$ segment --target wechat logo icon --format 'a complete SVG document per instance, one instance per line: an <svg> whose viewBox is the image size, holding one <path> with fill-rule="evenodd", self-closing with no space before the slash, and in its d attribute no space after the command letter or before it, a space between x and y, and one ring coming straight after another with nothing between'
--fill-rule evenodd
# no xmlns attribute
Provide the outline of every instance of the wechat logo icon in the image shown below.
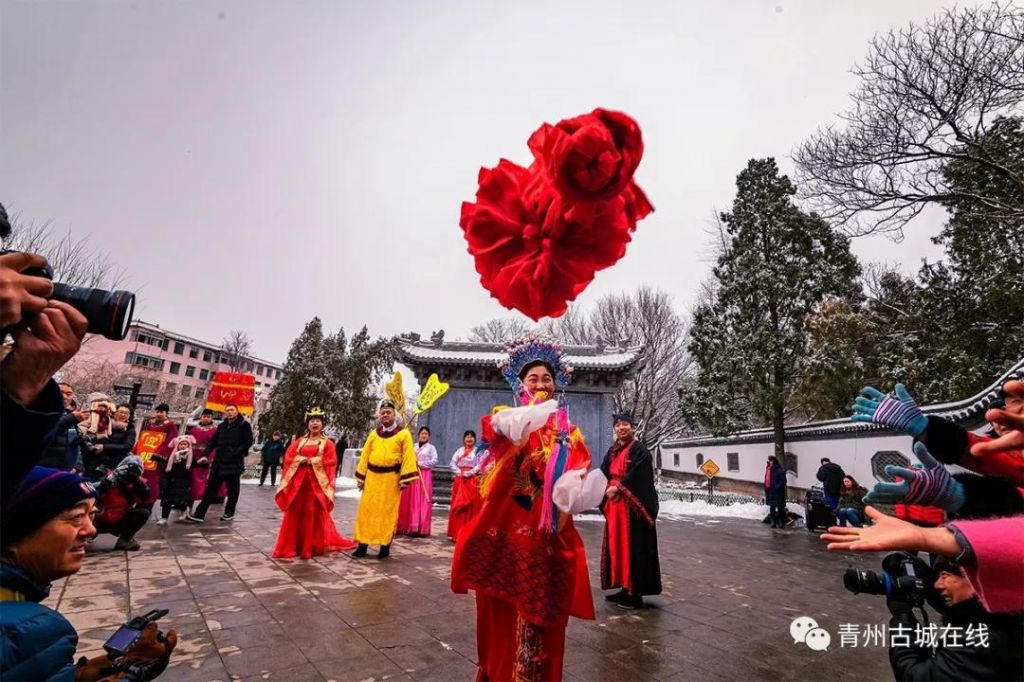
<svg viewBox="0 0 1024 682"><path fill-rule="evenodd" d="M818 625L814 619L805 616L801 616L793 620L790 626L790 634L793 638L795 644L804 643L811 649L817 651L826 651L831 643L831 637L829 633Z"/></svg>

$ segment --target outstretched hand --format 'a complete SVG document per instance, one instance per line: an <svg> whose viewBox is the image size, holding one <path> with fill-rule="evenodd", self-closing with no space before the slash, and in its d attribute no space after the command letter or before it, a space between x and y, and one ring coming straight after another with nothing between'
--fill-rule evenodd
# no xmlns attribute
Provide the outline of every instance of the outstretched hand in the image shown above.
<svg viewBox="0 0 1024 682"><path fill-rule="evenodd" d="M879 482L863 499L866 504L892 504L901 503L940 507L948 513L955 513L965 504L965 495L962 484L951 476L949 472L943 464L934 459L923 443L917 442L914 446L914 451L921 464L920 468L911 469L890 465L885 466L885 474L903 479L900 483Z"/></svg>
<svg viewBox="0 0 1024 682"><path fill-rule="evenodd" d="M927 428L927 419L922 413L916 402L909 394L903 384L896 384L894 393L886 395L874 387L869 386L864 388L852 407L854 414L850 417L854 421L878 424L901 431L917 439Z"/></svg>
<svg viewBox="0 0 1024 682"><path fill-rule="evenodd" d="M895 550L917 551L927 548L927 538L923 528L882 513L872 506L867 506L865 510L867 518L872 521L873 525L861 528L841 526L830 527L827 533L821 535L820 539L829 543L826 548L830 551L873 552Z"/></svg>
<svg viewBox="0 0 1024 682"><path fill-rule="evenodd" d="M988 454L1010 450L1024 450L1024 414L1006 409L991 409L986 412L985 417L986 421L997 424L1012 430L997 438L973 445L970 451L972 455L983 456ZM1016 402L1024 401L1024 381L1015 380L1004 383L1003 390L1008 398Z"/></svg>

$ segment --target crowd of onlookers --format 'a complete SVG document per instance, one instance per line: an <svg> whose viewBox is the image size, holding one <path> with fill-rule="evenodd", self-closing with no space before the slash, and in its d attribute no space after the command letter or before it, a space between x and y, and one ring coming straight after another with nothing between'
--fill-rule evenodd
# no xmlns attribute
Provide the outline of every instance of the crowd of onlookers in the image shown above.
<svg viewBox="0 0 1024 682"><path fill-rule="evenodd" d="M75 662L78 635L65 617L43 603L53 582L80 571L86 555L86 545L96 534L101 490L82 475L91 466L94 472L109 471L102 478L114 477L131 446L128 420L120 419L118 406L96 399L97 409L82 410L52 378L78 351L89 324L83 314L69 304L51 299L53 284L48 278L37 274L47 262L41 256L27 253L0 253L0 333L11 340L0 351L0 602L0 680L88 680L153 679L164 670L177 640L173 630L164 635L154 623L116 655L109 653ZM0 239L6 239L11 230L6 211L0 205Z"/></svg>

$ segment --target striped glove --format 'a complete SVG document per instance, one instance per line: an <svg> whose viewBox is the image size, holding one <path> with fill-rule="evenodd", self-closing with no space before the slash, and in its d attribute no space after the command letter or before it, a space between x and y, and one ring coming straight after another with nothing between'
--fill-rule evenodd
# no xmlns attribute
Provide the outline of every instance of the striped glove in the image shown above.
<svg viewBox="0 0 1024 682"><path fill-rule="evenodd" d="M895 393L886 395L872 387L865 387L857 398L853 406L854 415L850 418L854 421L880 424L903 432L917 439L927 429L928 421L914 400L908 393L904 385L898 383L895 387Z"/></svg>
<svg viewBox="0 0 1024 682"><path fill-rule="evenodd" d="M895 504L900 503L939 507L951 514L956 512L964 506L966 499L962 484L953 478L944 465L935 460L923 443L917 442L913 449L921 464L921 468L910 469L889 465L885 466L885 473L890 476L902 478L901 483L877 483L864 499L865 504Z"/></svg>

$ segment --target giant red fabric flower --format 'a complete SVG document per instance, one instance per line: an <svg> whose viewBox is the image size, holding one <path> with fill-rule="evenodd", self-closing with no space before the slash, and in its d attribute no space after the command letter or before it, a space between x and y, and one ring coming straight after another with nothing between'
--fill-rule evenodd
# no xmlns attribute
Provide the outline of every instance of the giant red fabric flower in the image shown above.
<svg viewBox="0 0 1024 682"><path fill-rule="evenodd" d="M562 315L570 303L589 285L598 271L614 264L623 256L637 222L654 209L631 177L643 152L638 127L628 116L598 109L594 113L561 122L557 126L543 125L528 141L536 159L529 169L503 159L494 169L481 168L476 203L463 203L460 222L483 285L505 307L518 310L535 320Z"/></svg>

